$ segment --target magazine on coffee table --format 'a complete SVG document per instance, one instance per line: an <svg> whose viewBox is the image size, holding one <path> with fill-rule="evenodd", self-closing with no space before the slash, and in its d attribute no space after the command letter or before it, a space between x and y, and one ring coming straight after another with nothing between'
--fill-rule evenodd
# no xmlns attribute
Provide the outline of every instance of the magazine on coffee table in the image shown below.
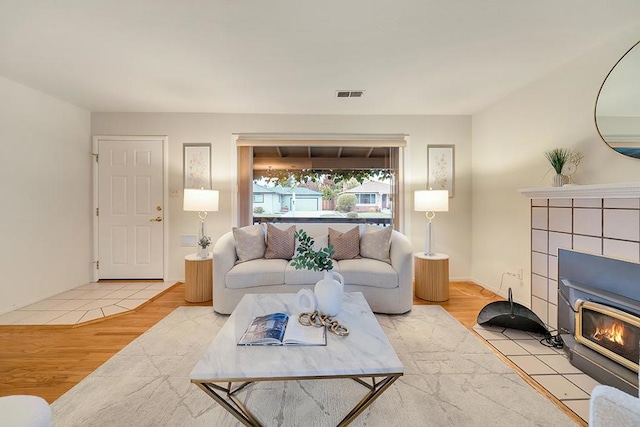
<svg viewBox="0 0 640 427"><path fill-rule="evenodd" d="M238 343L239 346L276 345L274 346L287 345L326 346L326 328L322 327L304 326L299 323L296 316L291 317L285 313L272 313L267 315L255 317L250 324Z"/></svg>

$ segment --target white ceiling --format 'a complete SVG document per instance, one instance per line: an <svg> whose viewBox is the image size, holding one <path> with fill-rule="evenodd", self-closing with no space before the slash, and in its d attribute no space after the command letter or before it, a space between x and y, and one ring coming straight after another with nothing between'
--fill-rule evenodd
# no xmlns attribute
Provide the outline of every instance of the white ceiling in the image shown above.
<svg viewBox="0 0 640 427"><path fill-rule="evenodd" d="M640 0L539 0L533 1L497 0L191 0L0 0L0 75L55 96L92 111L105 111L354 114L471 114L631 27L640 25ZM335 90L366 90L363 98L336 99Z"/></svg>

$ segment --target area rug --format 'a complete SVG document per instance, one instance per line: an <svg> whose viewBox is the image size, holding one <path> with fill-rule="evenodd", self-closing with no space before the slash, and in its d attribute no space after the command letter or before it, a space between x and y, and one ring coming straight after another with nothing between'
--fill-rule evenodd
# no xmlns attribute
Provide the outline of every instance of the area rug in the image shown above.
<svg viewBox="0 0 640 427"><path fill-rule="evenodd" d="M414 306L410 313L403 315L376 315L405 368L405 374L352 423L356 426L559 426L575 426L574 422L549 400L528 385L484 344L439 306ZM189 381L189 373L227 318L212 311L211 307L180 307L126 347L52 404L54 426L236 426L239 422ZM287 381L253 384L240 396L265 426L335 426L364 395L366 389L348 378L319 381Z"/></svg>

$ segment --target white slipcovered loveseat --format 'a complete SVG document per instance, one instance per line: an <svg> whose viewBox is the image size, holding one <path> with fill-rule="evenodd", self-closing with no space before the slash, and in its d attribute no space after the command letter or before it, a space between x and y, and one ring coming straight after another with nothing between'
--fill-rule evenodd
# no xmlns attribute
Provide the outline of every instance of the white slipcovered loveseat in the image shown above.
<svg viewBox="0 0 640 427"><path fill-rule="evenodd" d="M296 270L291 264L291 258L295 253L291 239L293 231L302 229L315 240L315 248L325 247L331 242L335 248L333 269L344 277L346 292L361 292L375 313L401 314L411 310L413 299L412 268L412 246L407 237L391 228L372 226L355 226L351 224L268 224L237 228L223 235L215 244L213 250L213 306L215 311L222 314L230 314L245 293L295 293L304 288L311 288L321 279L324 273L310 270Z"/></svg>

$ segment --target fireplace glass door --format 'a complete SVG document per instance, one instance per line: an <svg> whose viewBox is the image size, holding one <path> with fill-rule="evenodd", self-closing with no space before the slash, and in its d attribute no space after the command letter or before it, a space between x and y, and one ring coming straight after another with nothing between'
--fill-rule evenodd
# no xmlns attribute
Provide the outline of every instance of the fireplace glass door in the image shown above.
<svg viewBox="0 0 640 427"><path fill-rule="evenodd" d="M611 359L632 370L638 372L638 363L640 355L640 319L636 315L602 304L581 300L576 300L576 320L575 337L577 341L597 351Z"/></svg>

